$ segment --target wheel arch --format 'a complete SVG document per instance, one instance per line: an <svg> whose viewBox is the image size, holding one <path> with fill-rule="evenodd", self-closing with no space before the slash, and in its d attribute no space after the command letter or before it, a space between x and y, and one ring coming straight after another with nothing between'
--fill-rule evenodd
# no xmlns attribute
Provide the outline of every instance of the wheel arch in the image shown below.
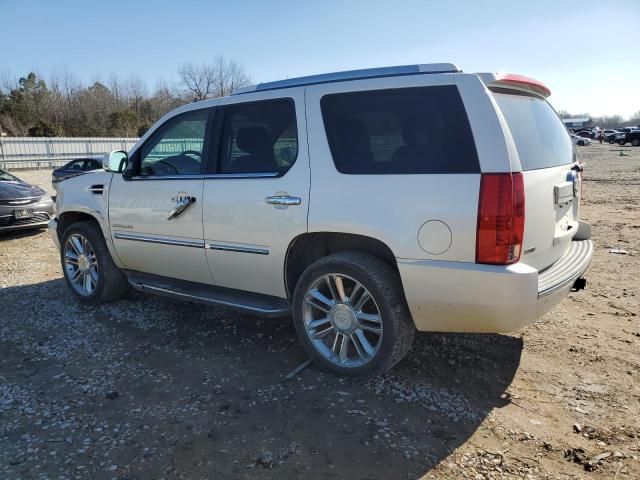
<svg viewBox="0 0 640 480"><path fill-rule="evenodd" d="M71 209L66 209L62 212L59 212L57 216L57 225L56 232L61 246L63 242L62 235L68 226L77 222L93 222L102 235L106 244L113 261L119 269L124 267L116 253L108 228L104 223L104 219L100 217L100 212L82 208L75 208Z"/></svg>
<svg viewBox="0 0 640 480"><path fill-rule="evenodd" d="M346 251L359 251L379 258L391 266L394 270L398 271L396 258L389 246L381 240L368 236L350 233L334 232L313 232L299 235L292 240L287 249L284 266L284 277L287 296L291 300L298 281L306 268L320 258L336 253Z"/></svg>

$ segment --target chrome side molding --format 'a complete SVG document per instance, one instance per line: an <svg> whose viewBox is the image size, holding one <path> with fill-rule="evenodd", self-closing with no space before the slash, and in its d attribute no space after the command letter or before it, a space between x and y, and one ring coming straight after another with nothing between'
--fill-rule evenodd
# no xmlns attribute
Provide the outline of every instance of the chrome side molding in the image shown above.
<svg viewBox="0 0 640 480"><path fill-rule="evenodd" d="M245 253L257 254L262 255L268 255L270 251L266 248L256 246L234 245L211 242L205 244L205 248L215 250L234 252Z"/></svg>
<svg viewBox="0 0 640 480"><path fill-rule="evenodd" d="M177 239L169 237L164 237L122 232L114 232L114 238L118 239L151 243L200 248L204 248L204 240L193 240Z"/></svg>

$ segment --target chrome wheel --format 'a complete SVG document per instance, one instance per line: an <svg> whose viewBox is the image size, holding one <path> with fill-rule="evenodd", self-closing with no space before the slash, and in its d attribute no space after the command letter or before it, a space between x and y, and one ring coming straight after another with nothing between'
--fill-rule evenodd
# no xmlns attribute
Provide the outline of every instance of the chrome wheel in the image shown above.
<svg viewBox="0 0 640 480"><path fill-rule="evenodd" d="M86 238L80 234L74 233L69 236L66 241L64 247L64 263L65 273L70 283L79 294L85 296L90 296L95 290L98 280L98 264L96 255L92 246Z"/></svg>
<svg viewBox="0 0 640 480"><path fill-rule="evenodd" d="M372 295L361 283L350 277L342 274L327 274L315 280L305 292L303 310L303 318L306 332L315 349L331 362L342 367L361 367L374 358L380 347L383 333L383 326L380 311Z"/></svg>

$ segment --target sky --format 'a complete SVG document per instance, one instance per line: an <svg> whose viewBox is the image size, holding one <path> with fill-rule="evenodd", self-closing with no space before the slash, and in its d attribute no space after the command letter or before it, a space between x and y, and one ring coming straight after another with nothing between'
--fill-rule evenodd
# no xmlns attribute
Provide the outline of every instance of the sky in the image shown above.
<svg viewBox="0 0 640 480"><path fill-rule="evenodd" d="M536 78L548 85L553 93L549 99L557 110L596 115L618 114L627 117L640 110L640 62L637 55L640 42L640 0L592 1L539 0L535 2L430 0L356 1L213 0L101 1L0 0L0 72L18 77L32 70L45 76L62 67L74 73L84 84L116 74L121 78L140 77L151 90L160 82L177 82L177 71L184 62L211 62L218 54L242 62L254 83L327 72L383 66L451 61L465 72L512 72Z"/></svg>

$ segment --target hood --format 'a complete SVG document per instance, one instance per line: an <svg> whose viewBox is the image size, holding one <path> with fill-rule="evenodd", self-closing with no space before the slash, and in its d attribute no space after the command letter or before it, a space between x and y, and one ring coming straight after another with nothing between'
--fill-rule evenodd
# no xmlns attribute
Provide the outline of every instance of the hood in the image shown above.
<svg viewBox="0 0 640 480"><path fill-rule="evenodd" d="M17 181L8 181L0 180L0 200L7 200L20 199L34 197L39 197L45 194L44 190L38 187L19 180Z"/></svg>

